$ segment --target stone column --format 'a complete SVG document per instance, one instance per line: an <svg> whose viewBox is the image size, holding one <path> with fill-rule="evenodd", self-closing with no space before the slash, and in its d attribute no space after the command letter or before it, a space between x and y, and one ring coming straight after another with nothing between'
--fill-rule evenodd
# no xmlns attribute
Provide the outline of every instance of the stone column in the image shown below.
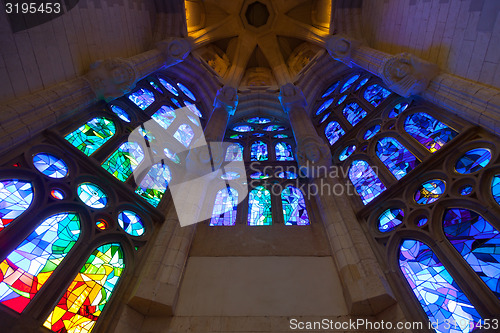
<svg viewBox="0 0 500 333"><path fill-rule="evenodd" d="M394 304L394 299L386 285L386 280L368 243L348 199L349 187L353 194L354 190L350 184L340 184L337 176L333 174L332 158L329 146L318 135L305 109L306 102L301 90L290 83L281 88L280 99L283 108L289 117L297 145L297 158L300 170L310 178L311 186L315 186L319 195L315 196L319 210L329 241L334 261L344 288L344 295L350 314L365 315L373 315ZM340 194L339 188L343 190Z"/></svg>
<svg viewBox="0 0 500 333"><path fill-rule="evenodd" d="M402 96L408 97L414 95L418 95L440 107L460 116L474 124L479 125L500 136L500 90L446 73L440 73L437 66L407 53L392 55L372 49L345 35L338 34L329 37L326 43L326 48L333 58L344 63L350 67L355 66L360 67L383 79L384 83L393 91Z"/></svg>
<svg viewBox="0 0 500 333"><path fill-rule="evenodd" d="M158 48L127 59L117 58L98 61L91 65L89 72L85 75L56 85L38 92L9 101L0 107L2 111L0 115L0 130L2 134L0 138L0 155L14 146L33 137L45 129L54 125L89 107L102 99L107 102L128 93L135 85L137 81L163 67L172 66L183 60L191 50L188 41L181 39L169 39L156 44Z"/></svg>

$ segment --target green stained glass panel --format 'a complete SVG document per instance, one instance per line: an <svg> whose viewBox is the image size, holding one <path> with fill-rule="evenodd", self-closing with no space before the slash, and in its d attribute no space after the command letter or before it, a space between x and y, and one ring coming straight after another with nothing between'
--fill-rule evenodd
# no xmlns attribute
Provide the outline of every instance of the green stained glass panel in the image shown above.
<svg viewBox="0 0 500 333"><path fill-rule="evenodd" d="M115 124L109 119L101 117L96 117L69 134L65 136L66 140L78 149L82 151L85 155L89 156L115 135L116 131Z"/></svg>
<svg viewBox="0 0 500 333"><path fill-rule="evenodd" d="M271 203L271 196L269 190L262 186L258 186L249 193L248 221L249 226L257 226L270 225L272 224Z"/></svg>
<svg viewBox="0 0 500 333"><path fill-rule="evenodd" d="M171 179L171 175L170 170L168 166L158 163L153 165L147 174L143 179L138 187L135 192L142 197L148 202L155 207L159 204L163 195L166 190L169 183Z"/></svg>
<svg viewBox="0 0 500 333"><path fill-rule="evenodd" d="M103 162L102 167L110 173L119 180L125 182L144 158L144 153L142 149L138 143L134 142L125 142L105 161Z"/></svg>

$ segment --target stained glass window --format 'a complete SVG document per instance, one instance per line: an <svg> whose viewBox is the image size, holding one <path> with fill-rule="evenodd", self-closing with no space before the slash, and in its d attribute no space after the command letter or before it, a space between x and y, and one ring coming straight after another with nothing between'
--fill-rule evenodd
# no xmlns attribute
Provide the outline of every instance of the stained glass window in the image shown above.
<svg viewBox="0 0 500 333"><path fill-rule="evenodd" d="M452 140L458 133L443 123L425 113L416 113L407 117L404 127L406 132L408 133L428 149L432 153L438 150L448 142Z"/></svg>
<svg viewBox="0 0 500 333"><path fill-rule="evenodd" d="M320 121L319 123L321 124L322 123L330 116L332 112L327 112L329 113L326 113Z"/></svg>
<svg viewBox="0 0 500 333"><path fill-rule="evenodd" d="M297 188L293 186L288 186L281 192L281 197L283 209L283 213L285 225L309 225L309 219L305 204L305 201L302 192Z"/></svg>
<svg viewBox="0 0 500 333"><path fill-rule="evenodd" d="M276 159L278 161L290 161L294 160L291 145L285 142L280 142L275 145Z"/></svg>
<svg viewBox="0 0 500 333"><path fill-rule="evenodd" d="M425 182L419 186L414 196L415 200L418 204L429 204L434 202L438 200L442 195L446 189L446 185L445 181L438 179L434 179Z"/></svg>
<svg viewBox="0 0 500 333"><path fill-rule="evenodd" d="M58 200L62 200L66 197L65 196L64 192L58 189L55 189L51 190L50 194L54 199Z"/></svg>
<svg viewBox="0 0 500 333"><path fill-rule="evenodd" d="M129 99L141 109L144 110L154 102L155 100L154 94L150 91L146 89L139 89L139 90L129 95Z"/></svg>
<svg viewBox="0 0 500 333"><path fill-rule="evenodd" d="M384 164L398 180L402 178L417 165L420 163L417 158L395 139L391 137L384 137L378 141L376 151L377 155Z"/></svg>
<svg viewBox="0 0 500 333"><path fill-rule="evenodd" d="M243 135L239 134L234 134L229 136L231 137L229 138L234 139L240 139L244 137Z"/></svg>
<svg viewBox="0 0 500 333"><path fill-rule="evenodd" d="M79 197L82 201L84 203L88 206L92 208L99 209L103 208L107 205L108 197L104 191L98 186L90 182L86 182L79 185L77 191Z"/></svg>
<svg viewBox="0 0 500 333"><path fill-rule="evenodd" d="M394 118L396 117L404 111L405 111L409 104L405 102L401 102L403 103L398 103L390 112L388 116L388 118Z"/></svg>
<svg viewBox="0 0 500 333"><path fill-rule="evenodd" d="M393 230L399 225L403 222L404 214L404 210L397 208L391 208L393 209L388 209L381 214L378 219L378 227L379 231L384 232L388 232Z"/></svg>
<svg viewBox="0 0 500 333"><path fill-rule="evenodd" d="M356 103L350 103L344 108L342 112L345 118L354 126L367 115L366 111L365 111Z"/></svg>
<svg viewBox="0 0 500 333"><path fill-rule="evenodd" d="M150 117L155 120L159 125L165 129L167 129L172 123L175 119L176 118L176 114L172 107L168 106L162 106Z"/></svg>
<svg viewBox="0 0 500 333"><path fill-rule="evenodd" d="M33 188L30 182L17 179L0 180L0 231L13 221L16 218L22 214L31 204L33 200Z"/></svg>
<svg viewBox="0 0 500 333"><path fill-rule="evenodd" d="M337 104L339 105L341 104L346 100L347 96L348 95L344 95L338 99Z"/></svg>
<svg viewBox="0 0 500 333"><path fill-rule="evenodd" d="M354 91L357 91L368 82L368 80L370 79L366 78L362 80L361 80L357 86Z"/></svg>
<svg viewBox="0 0 500 333"><path fill-rule="evenodd" d="M464 196L466 196L472 193L473 189L473 187L469 185L466 185L460 188L460 194Z"/></svg>
<svg viewBox="0 0 500 333"><path fill-rule="evenodd" d="M401 270L407 281L411 289L417 298L431 323L436 326L436 332L469 332L473 330L481 318L467 297L456 283L450 274L430 248L425 243L414 240L405 240L401 245L400 250L399 263ZM452 328L456 322L457 329L450 330L450 323Z"/></svg>
<svg viewBox="0 0 500 333"><path fill-rule="evenodd" d="M45 153L39 153L33 156L33 163L36 169L45 175L51 178L63 178L67 176L68 172L68 168L65 162L61 159L51 154Z"/></svg>
<svg viewBox="0 0 500 333"><path fill-rule="evenodd" d="M254 127L246 125L239 125L241 126L237 126L233 127L233 130L237 132L247 132L254 131Z"/></svg>
<svg viewBox="0 0 500 333"><path fill-rule="evenodd" d="M261 173L263 172L254 172L256 173L252 173L250 176L251 179L267 179L271 177L267 174Z"/></svg>
<svg viewBox="0 0 500 333"><path fill-rule="evenodd" d="M253 133L252 136L258 137L262 137L266 134L260 133Z"/></svg>
<svg viewBox="0 0 500 333"><path fill-rule="evenodd" d="M193 101L196 101L196 99L193 93L185 86L181 83L177 83L177 85L180 89L187 97Z"/></svg>
<svg viewBox="0 0 500 333"><path fill-rule="evenodd" d="M320 97L324 98L328 96L333 93L338 86L339 86L340 82L341 81L338 81L334 83L324 92L324 94Z"/></svg>
<svg viewBox="0 0 500 333"><path fill-rule="evenodd" d="M264 131L279 131L287 129L283 126L277 125L270 125L263 128Z"/></svg>
<svg viewBox="0 0 500 333"><path fill-rule="evenodd" d="M203 118L203 116L201 112L199 110L196 105L186 100L185 99L184 103L187 108L197 116L200 118Z"/></svg>
<svg viewBox="0 0 500 333"><path fill-rule="evenodd" d="M500 174L498 174L493 177L491 185L491 189L494 200L500 205Z"/></svg>
<svg viewBox="0 0 500 333"><path fill-rule="evenodd" d="M270 225L272 224L271 201L271 196L269 190L262 186L258 186L249 193L248 221L249 226L257 226Z"/></svg>
<svg viewBox="0 0 500 333"><path fill-rule="evenodd" d="M70 332L89 333L93 328L107 303L111 297L113 291L118 282L125 267L121 245L117 243L108 243L97 248L90 256L55 307L48 317L43 326L55 332Z"/></svg>
<svg viewBox="0 0 500 333"><path fill-rule="evenodd" d="M16 311L21 313L49 278L77 241L80 234L80 221L79 216L73 213L59 213L46 218L15 250L11 252L5 260L0 263L0 303Z"/></svg>
<svg viewBox="0 0 500 333"><path fill-rule="evenodd" d="M142 197L148 202L155 207L160 203L162 197L168 186L168 184L171 180L171 174L168 166L158 163L153 165L147 174L143 179L138 187L135 192Z"/></svg>
<svg viewBox="0 0 500 333"><path fill-rule="evenodd" d="M325 111L333 102L333 99L329 99L323 103L318 109L316 112L316 115L318 115Z"/></svg>
<svg viewBox="0 0 500 333"><path fill-rule="evenodd" d="M150 81L150 85L154 88L160 93L163 94L163 91L161 89L154 81Z"/></svg>
<svg viewBox="0 0 500 333"><path fill-rule="evenodd" d="M252 143L251 148L251 161L261 161L268 160L268 153L267 144L262 141L256 141Z"/></svg>
<svg viewBox="0 0 500 333"><path fill-rule="evenodd" d="M417 223L417 226L421 227L425 225L428 221L429 220L425 217L421 218L420 218Z"/></svg>
<svg viewBox="0 0 500 333"><path fill-rule="evenodd" d="M176 88L171 85L170 83L165 80L161 78L159 78L159 82L165 87L165 89L171 93L176 96L179 94Z"/></svg>
<svg viewBox="0 0 500 333"><path fill-rule="evenodd" d="M238 192L232 188L228 187L222 189L218 191L216 197L212 214L212 217L210 221L210 226L231 226L235 225L236 219L238 200Z"/></svg>
<svg viewBox="0 0 500 333"><path fill-rule="evenodd" d="M487 221L482 216L475 212L467 209L457 208L447 209L444 215L443 222L443 228L446 236L450 242L491 290L500 298L500 233Z"/></svg>
<svg viewBox="0 0 500 333"><path fill-rule="evenodd" d="M145 230L142 221L141 217L136 213L132 211L128 210L124 210L118 214L118 222L121 228L128 234L134 236L140 236L144 234Z"/></svg>
<svg viewBox="0 0 500 333"><path fill-rule="evenodd" d="M98 219L96 222L96 227L101 230L103 230L107 229L108 226L107 222L103 219Z"/></svg>
<svg viewBox="0 0 500 333"><path fill-rule="evenodd" d="M341 94L351 87L354 82L361 76L357 74L355 75L353 75L342 87L340 91Z"/></svg>
<svg viewBox="0 0 500 333"><path fill-rule="evenodd" d="M381 181L373 170L366 161L361 160L357 160L352 162L349 171L349 178L361 198L362 202L366 205L379 195L386 190L385 186Z"/></svg>
<svg viewBox="0 0 500 333"><path fill-rule="evenodd" d="M125 142L114 152L113 152L109 158L102 163L102 167L110 173L116 178L121 181L125 182L141 162L144 158L144 153L140 145L135 142Z"/></svg>
<svg viewBox="0 0 500 333"><path fill-rule="evenodd" d="M370 139L374 136L380 131L381 127L379 124L376 124L368 129L365 133L363 137L365 140L369 140Z"/></svg>
<svg viewBox="0 0 500 333"><path fill-rule="evenodd" d="M237 179L241 177L239 173L231 171L230 171L221 175L220 178L224 180L233 180Z"/></svg>
<svg viewBox="0 0 500 333"><path fill-rule="evenodd" d="M82 151L85 155L89 156L115 135L116 131L115 124L109 119L101 117L97 117L87 122L76 130L65 136L66 140L78 149Z"/></svg>
<svg viewBox="0 0 500 333"><path fill-rule="evenodd" d="M473 149L465 153L457 162L455 168L457 172L463 174L467 174L475 172L483 168L490 162L491 158L491 154L490 150L482 148L476 148L478 149Z"/></svg>
<svg viewBox="0 0 500 333"><path fill-rule="evenodd" d="M226 149L225 161L242 161L243 159L243 147L241 144L237 143L233 143Z"/></svg>
<svg viewBox="0 0 500 333"><path fill-rule="evenodd" d="M286 179L297 179L298 177L298 176L295 172L289 171L283 171L285 172L280 172L278 175L279 178Z"/></svg>
<svg viewBox="0 0 500 333"><path fill-rule="evenodd" d="M375 85L368 86L365 91L364 94L364 98L374 106L376 107L391 94L391 92L377 84L373 84Z"/></svg>
<svg viewBox="0 0 500 333"><path fill-rule="evenodd" d="M331 145L332 145L340 139L345 133L345 132L337 121L332 121L326 126L325 130L325 134L330 144Z"/></svg>
<svg viewBox="0 0 500 333"><path fill-rule="evenodd" d="M164 148L164 152L165 156L169 158L171 161L177 164L180 164L181 162L179 156L175 153L171 151L167 148Z"/></svg>
<svg viewBox="0 0 500 333"><path fill-rule="evenodd" d="M186 124L181 124L173 136L181 143L187 148L188 148L191 142L194 137L194 133L193 130L190 126Z"/></svg>
<svg viewBox="0 0 500 333"><path fill-rule="evenodd" d="M114 105L110 105L112 111L122 120L126 122L131 122L130 117L126 111L122 108L118 106Z"/></svg>
<svg viewBox="0 0 500 333"><path fill-rule="evenodd" d="M354 145L350 145L346 147L342 150L342 151L339 156L339 160L342 161L346 160L356 149L356 146Z"/></svg>
<svg viewBox="0 0 500 333"><path fill-rule="evenodd" d="M173 104L178 108L181 108L182 106L178 100L174 98L172 98L170 99Z"/></svg>
<svg viewBox="0 0 500 333"><path fill-rule="evenodd" d="M261 124L265 124L271 122L271 119L262 117L253 117L248 119L247 118L247 122L252 123Z"/></svg>
<svg viewBox="0 0 500 333"><path fill-rule="evenodd" d="M272 137L274 138L286 138L290 137L286 134L277 134Z"/></svg>

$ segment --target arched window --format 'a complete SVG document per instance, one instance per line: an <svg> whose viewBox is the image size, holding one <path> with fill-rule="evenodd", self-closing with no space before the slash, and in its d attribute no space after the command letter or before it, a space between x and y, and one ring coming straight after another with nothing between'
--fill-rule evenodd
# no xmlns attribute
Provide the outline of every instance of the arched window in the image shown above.
<svg viewBox="0 0 500 333"><path fill-rule="evenodd" d="M155 100L154 94L149 90L145 89L139 89L139 90L129 95L129 99L142 110L144 110L152 104Z"/></svg>
<svg viewBox="0 0 500 333"><path fill-rule="evenodd" d="M173 136L181 143L187 148L188 148L191 142L194 137L194 132L191 126L190 126L186 124L182 124L174 134Z"/></svg>
<svg viewBox="0 0 500 333"><path fill-rule="evenodd" d="M380 180L377 175L369 165L366 161L361 160L357 160L352 162L349 170L349 178L355 188L357 192L360 196L362 201L365 205L371 201L383 192L386 188Z"/></svg>
<svg viewBox="0 0 500 333"><path fill-rule="evenodd" d="M134 142L125 142L106 160L102 163L102 167L119 180L123 182L127 180L136 168L142 161L144 158L144 153L142 149L138 143Z"/></svg>
<svg viewBox="0 0 500 333"><path fill-rule="evenodd" d="M443 228L446 236L450 242L491 290L500 298L500 233L487 221L482 216L475 212L467 209L459 208L452 208L445 211L443 222Z"/></svg>
<svg viewBox="0 0 500 333"><path fill-rule="evenodd" d="M227 187L218 191L216 196L212 214L212 217L210 221L210 226L230 226L235 225L236 219L237 208L238 200L238 193L234 188Z"/></svg>
<svg viewBox="0 0 500 333"><path fill-rule="evenodd" d="M67 212L53 215L43 220L40 224L15 250L10 253L4 261L0 263L0 303L20 313L22 312L48 279L75 244L80 234L80 219L77 214Z"/></svg>
<svg viewBox="0 0 500 333"><path fill-rule="evenodd" d="M159 125L165 129L169 129L168 128L176 118L176 114L174 110L171 106L161 106L151 117L152 119L156 121Z"/></svg>
<svg viewBox="0 0 500 333"><path fill-rule="evenodd" d="M417 165L420 163L416 157L394 138L390 137L386 137L378 140L376 151L379 158L384 164L398 180L402 178Z"/></svg>
<svg viewBox="0 0 500 333"><path fill-rule="evenodd" d="M171 175L170 170L166 164L158 163L153 165L147 174L143 179L140 184L137 188L135 192L142 197L148 202L155 207L158 205L171 180Z"/></svg>
<svg viewBox="0 0 500 333"><path fill-rule="evenodd" d="M364 93L364 98L374 106L376 107L390 95L391 93L390 91L384 88L377 84L375 84L367 87Z"/></svg>
<svg viewBox="0 0 500 333"><path fill-rule="evenodd" d="M251 226L259 226L270 225L272 224L271 203L271 196L269 191L263 186L258 186L249 193L248 220L248 224Z"/></svg>
<svg viewBox="0 0 500 333"><path fill-rule="evenodd" d="M367 115L366 111L361 108L357 103L350 103L344 108L342 112L344 116L349 122L353 127Z"/></svg>
<svg viewBox="0 0 500 333"><path fill-rule="evenodd" d="M227 151L226 149L225 161L243 161L243 147L241 144L237 143L232 143L232 144L228 146Z"/></svg>
<svg viewBox="0 0 500 333"><path fill-rule="evenodd" d="M467 332L475 327L481 318L467 297L448 272L439 259L429 247L425 243L414 240L405 240L401 245L400 250L399 263L401 270L411 289L414 293L431 322L437 326L437 331L442 332L448 332L450 328L446 328L446 321L456 323L460 326L460 331Z"/></svg>
<svg viewBox="0 0 500 333"><path fill-rule="evenodd" d="M125 267L123 252L120 244L116 243L110 243L98 247L90 256L55 307L48 317L43 326L48 328L55 332L84 332L89 333L93 328L98 319L112 295L113 291L119 280Z"/></svg>
<svg viewBox="0 0 500 333"><path fill-rule="evenodd" d="M279 142L275 145L276 159L278 161L293 161L294 159L291 146L288 143L284 142Z"/></svg>
<svg viewBox="0 0 500 333"><path fill-rule="evenodd" d="M338 141L345 133L345 132L337 121L332 121L326 126L325 130L325 134L330 144L331 145L332 145Z"/></svg>
<svg viewBox="0 0 500 333"><path fill-rule="evenodd" d="M256 141L252 143L251 150L251 161L263 161L268 160L268 151L267 144L262 141Z"/></svg>
<svg viewBox="0 0 500 333"><path fill-rule="evenodd" d="M282 202L283 210L284 221L285 225L309 225L309 219L307 211L305 206L305 202L304 197L301 191L297 188L289 185L284 189L282 190L281 197Z"/></svg>
<svg viewBox="0 0 500 333"><path fill-rule="evenodd" d="M458 133L443 123L437 120L431 116L425 113L419 112L420 113L415 113L407 117L404 127L405 131L413 137L424 146L432 153L438 150L448 142L452 140Z"/></svg>
<svg viewBox="0 0 500 333"><path fill-rule="evenodd" d="M88 156L92 154L97 150L105 143L115 135L116 131L115 124L109 119L102 117L97 117L89 121L85 124L66 136L65 139L74 146Z"/></svg>
<svg viewBox="0 0 500 333"><path fill-rule="evenodd" d="M27 209L31 204L33 200L33 187L31 182L15 179L0 180L0 232Z"/></svg>

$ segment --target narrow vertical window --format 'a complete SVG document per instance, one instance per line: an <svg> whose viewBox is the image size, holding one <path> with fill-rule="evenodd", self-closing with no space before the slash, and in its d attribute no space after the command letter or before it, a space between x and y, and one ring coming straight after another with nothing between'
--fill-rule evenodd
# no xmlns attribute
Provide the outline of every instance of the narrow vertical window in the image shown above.
<svg viewBox="0 0 500 333"><path fill-rule="evenodd" d="M125 182L144 158L144 153L140 145L135 142L125 142L105 161L102 163L102 167L119 180Z"/></svg>
<svg viewBox="0 0 500 333"><path fill-rule="evenodd" d="M394 176L399 180L420 163L418 159L400 143L395 139L391 137L386 137L381 139L377 142L376 153L379 158Z"/></svg>
<svg viewBox="0 0 500 333"><path fill-rule="evenodd" d="M271 203L271 196L269 190L262 186L258 186L249 193L248 220L248 224L251 226L257 226L270 225L272 224Z"/></svg>
<svg viewBox="0 0 500 333"><path fill-rule="evenodd" d="M433 153L442 148L445 144L453 139L458 133L443 123L425 113L415 113L407 117L404 127L405 131L413 137L432 153Z"/></svg>
<svg viewBox="0 0 500 333"><path fill-rule="evenodd" d="M297 188L293 186L288 186L281 192L281 197L283 209L284 223L286 225L309 225L309 219L305 204L305 201L302 192Z"/></svg>
<svg viewBox="0 0 500 333"><path fill-rule="evenodd" d="M171 180L171 175L169 167L158 162L157 164L153 165L147 174L143 179L138 187L135 192L142 197L148 202L155 207L157 207L161 200L165 191L167 190L168 184Z"/></svg>
<svg viewBox="0 0 500 333"><path fill-rule="evenodd" d="M74 279L45 322L43 326L55 332L75 332L90 333L110 298L120 278L125 267L122 248L120 244L114 243L110 243L98 247L90 256L80 271Z"/></svg>
<svg viewBox="0 0 500 333"><path fill-rule="evenodd" d="M0 180L0 232L16 218L22 214L31 204L33 200L33 188L30 182L17 179Z"/></svg>
<svg viewBox="0 0 500 333"><path fill-rule="evenodd" d="M386 188L377 175L369 165L366 161L361 160L357 160L352 162L350 167L348 176L351 181L364 204L366 205L383 192Z"/></svg>
<svg viewBox="0 0 500 333"><path fill-rule="evenodd" d="M275 145L276 159L278 161L294 161L291 145L285 142L280 142Z"/></svg>
<svg viewBox="0 0 500 333"><path fill-rule="evenodd" d="M210 226L231 226L235 225L238 201L238 193L235 189L229 188L224 188L218 191L216 197L212 214L212 217L210 221Z"/></svg>
<svg viewBox="0 0 500 333"><path fill-rule="evenodd" d="M267 144L262 141L256 141L252 143L251 148L251 161L261 161L268 160L268 151Z"/></svg>
<svg viewBox="0 0 500 333"><path fill-rule="evenodd" d="M115 135L116 131L115 124L109 119L101 117L98 117L91 120L76 130L65 136L66 140L86 155L89 156L101 147L105 143Z"/></svg>

